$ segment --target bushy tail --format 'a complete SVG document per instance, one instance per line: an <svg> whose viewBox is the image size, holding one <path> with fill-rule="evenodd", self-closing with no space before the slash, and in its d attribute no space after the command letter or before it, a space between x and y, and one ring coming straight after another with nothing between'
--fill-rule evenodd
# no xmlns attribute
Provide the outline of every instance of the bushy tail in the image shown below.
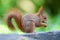
<svg viewBox="0 0 60 40"><path fill-rule="evenodd" d="M17 27L23 31L22 20L22 16L19 10L15 9L12 9L8 11L6 15L6 22L8 26L11 30L15 30L15 28L11 21L12 17L13 19L14 17L16 24L19 26Z"/></svg>

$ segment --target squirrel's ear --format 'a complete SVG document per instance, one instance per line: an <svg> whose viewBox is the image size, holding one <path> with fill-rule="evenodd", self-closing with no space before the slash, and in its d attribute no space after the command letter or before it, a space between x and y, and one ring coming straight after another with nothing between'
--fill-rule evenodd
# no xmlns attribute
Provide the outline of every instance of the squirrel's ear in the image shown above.
<svg viewBox="0 0 60 40"><path fill-rule="evenodd" d="M43 6L41 6L38 11L38 14L37 15L39 16L43 14Z"/></svg>

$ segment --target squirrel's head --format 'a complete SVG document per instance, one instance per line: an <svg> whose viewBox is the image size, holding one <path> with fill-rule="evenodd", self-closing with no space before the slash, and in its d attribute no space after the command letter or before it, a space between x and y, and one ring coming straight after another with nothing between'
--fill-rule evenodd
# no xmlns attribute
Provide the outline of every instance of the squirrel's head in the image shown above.
<svg viewBox="0 0 60 40"><path fill-rule="evenodd" d="M45 25L47 21L47 17L45 13L43 13L43 7L40 7L39 11L38 11L37 15L40 20L39 19L40 23L38 21L39 24L44 23Z"/></svg>

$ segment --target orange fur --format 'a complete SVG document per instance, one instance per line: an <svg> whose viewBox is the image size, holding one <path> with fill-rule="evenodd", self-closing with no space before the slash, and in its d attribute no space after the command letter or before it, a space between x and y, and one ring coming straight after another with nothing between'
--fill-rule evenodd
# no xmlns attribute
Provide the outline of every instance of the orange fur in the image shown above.
<svg viewBox="0 0 60 40"><path fill-rule="evenodd" d="M33 32L34 28L38 26L38 27L45 26L46 26L46 21L45 23L46 19L46 18L43 14L43 7L41 7L38 12L38 14L34 15L36 14L28 14L22 17L22 16L19 10L15 9L12 9L8 11L6 17L6 21L10 29L14 30L15 29L11 21L12 18L14 18L17 24L19 29L24 32L29 33Z"/></svg>

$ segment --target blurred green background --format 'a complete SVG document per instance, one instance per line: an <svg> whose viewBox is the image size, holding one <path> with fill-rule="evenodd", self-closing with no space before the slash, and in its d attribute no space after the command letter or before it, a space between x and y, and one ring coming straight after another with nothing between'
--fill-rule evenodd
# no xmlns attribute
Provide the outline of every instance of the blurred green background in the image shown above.
<svg viewBox="0 0 60 40"><path fill-rule="evenodd" d="M18 29L16 24L13 18L12 21L12 22L16 28L17 29L13 31L9 30L9 29L6 23L5 24L5 19L4 18L7 10L11 8L15 8L19 9L22 13L22 15L23 15L27 13L37 13L38 9L42 6L44 7L44 13L48 14L47 15L48 20L47 21L47 27L46 28L42 27L37 28L33 31L38 32L44 32L53 31L60 30L60 6L59 2L60 4L60 0L0 0L0 34L4 34L15 33L23 34L23 32L22 32Z"/></svg>

